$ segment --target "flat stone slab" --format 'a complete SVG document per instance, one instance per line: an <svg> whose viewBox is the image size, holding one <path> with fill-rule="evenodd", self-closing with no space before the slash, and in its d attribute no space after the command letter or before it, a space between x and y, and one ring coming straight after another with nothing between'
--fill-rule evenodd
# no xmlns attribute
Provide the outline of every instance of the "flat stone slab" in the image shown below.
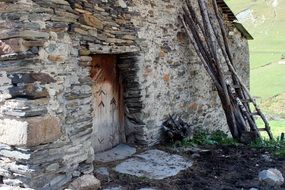
<svg viewBox="0 0 285 190"><path fill-rule="evenodd" d="M167 153L166 152L154 149L155 150L150 150L140 154L134 156L134 157L127 160L118 165L114 169L115 171L120 173L127 174L139 177L145 177L151 179L162 179L173 176L177 175L181 171L186 169L192 166L192 160L187 160L181 156Z"/></svg>
<svg viewBox="0 0 285 190"><path fill-rule="evenodd" d="M136 153L136 149L127 145L123 144L121 144L112 149L101 153L95 154L95 161L100 162L106 163L108 162L112 162L125 159L129 157L130 157Z"/></svg>

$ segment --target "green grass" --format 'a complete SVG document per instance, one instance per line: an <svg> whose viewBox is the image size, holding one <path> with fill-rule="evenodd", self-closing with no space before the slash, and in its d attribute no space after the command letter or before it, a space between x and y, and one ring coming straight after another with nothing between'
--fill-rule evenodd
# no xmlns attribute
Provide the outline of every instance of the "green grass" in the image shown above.
<svg viewBox="0 0 285 190"><path fill-rule="evenodd" d="M218 130L213 132L210 132L206 130L200 129L198 129L194 134L193 139L189 140L190 139L185 139L181 141L179 145L182 146L187 146L206 145L234 145L238 143L234 140L235 139L229 138L229 136L222 131Z"/></svg>
<svg viewBox="0 0 285 190"><path fill-rule="evenodd" d="M264 112L269 113L272 115L282 118L285 118L285 93L284 93L277 96L272 97L268 99L265 101L263 101L261 105L264 111Z"/></svg>
<svg viewBox="0 0 285 190"><path fill-rule="evenodd" d="M266 139L260 140L258 140L250 144L252 145L250 145L252 148L266 150L270 152L275 156L277 157L284 158L285 156L285 141L278 138L279 139L270 140Z"/></svg>
<svg viewBox="0 0 285 190"><path fill-rule="evenodd" d="M271 130L275 139L278 139L276 138L280 137L281 133L285 133L285 120L272 120L270 121L269 121L271 128ZM257 120L257 124L259 127L260 128L264 128L264 125L262 121L261 120ZM262 136L267 139L268 137L267 133L266 132L262 132Z"/></svg>
<svg viewBox="0 0 285 190"><path fill-rule="evenodd" d="M277 15L275 17L274 13L273 8L267 5L264 0L256 0L258 1L246 0L241 1L233 0L225 0L231 8L236 14L248 8L252 9L254 17L257 19L255 20L247 20L243 22L244 25L253 36L255 39L249 42L251 55L251 64L252 68L256 68L263 65L280 60L282 54L285 53L285 15L283 12L285 8L285 0L279 0L279 6L276 10Z"/></svg>
<svg viewBox="0 0 285 190"><path fill-rule="evenodd" d="M262 99L266 99L268 98L282 93L285 92L285 64L282 64L274 63L269 65L255 69L251 70L251 78L250 82L251 86L251 92L253 96L261 97Z"/></svg>
<svg viewBox="0 0 285 190"><path fill-rule="evenodd" d="M173 147L193 147L207 145L213 145L236 146L236 147L241 146L241 145L222 131L216 131L211 133L208 131L202 129L195 131L195 132L192 139L186 139L171 145ZM269 140L268 138L258 139L250 144L250 148L261 149L266 150L270 152L275 156L280 157L285 157L285 141L280 139L277 135L274 140ZM280 129L282 128L277 126L278 125L282 125L282 123L275 123L276 125L276 131L273 131L277 133L277 128ZM281 132L282 131L278 131L278 133ZM285 121L284 119L284 123L285 125Z"/></svg>

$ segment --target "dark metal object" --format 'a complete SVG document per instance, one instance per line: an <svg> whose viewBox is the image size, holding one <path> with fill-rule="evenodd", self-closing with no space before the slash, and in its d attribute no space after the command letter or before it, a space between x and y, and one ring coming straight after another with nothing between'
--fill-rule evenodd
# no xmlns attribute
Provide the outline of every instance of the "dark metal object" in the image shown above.
<svg viewBox="0 0 285 190"><path fill-rule="evenodd" d="M173 142L180 141L186 138L191 138L192 134L192 127L186 122L181 119L182 118L176 115L174 117L173 115L169 115L169 117L162 125L164 137L164 140L167 142Z"/></svg>

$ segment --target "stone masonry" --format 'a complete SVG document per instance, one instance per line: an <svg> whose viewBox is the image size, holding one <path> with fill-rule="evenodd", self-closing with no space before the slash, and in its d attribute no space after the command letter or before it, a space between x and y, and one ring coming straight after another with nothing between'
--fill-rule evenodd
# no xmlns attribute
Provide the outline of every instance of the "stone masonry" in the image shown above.
<svg viewBox="0 0 285 190"><path fill-rule="evenodd" d="M0 182L8 185L47 190L60 189L73 178L93 172L94 151L92 147L92 83L90 75L91 55L100 54L118 54L118 64L124 87L125 121L126 142L149 146L159 142L161 134L161 125L170 114L179 114L188 122L197 127L203 127L212 130L220 129L227 130L226 121L216 90L193 49L189 49L189 42L178 17L183 5L183 0L46 0L6 0L0 2L0 148ZM243 36L225 16L225 22L237 70L248 85L249 76L249 58L247 40ZM193 0L193 5L198 6L197 2Z"/></svg>

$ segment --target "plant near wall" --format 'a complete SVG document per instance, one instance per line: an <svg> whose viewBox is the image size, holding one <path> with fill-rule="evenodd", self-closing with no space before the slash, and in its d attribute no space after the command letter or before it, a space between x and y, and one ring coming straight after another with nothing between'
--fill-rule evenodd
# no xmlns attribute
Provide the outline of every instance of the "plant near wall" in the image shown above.
<svg viewBox="0 0 285 190"><path fill-rule="evenodd" d="M190 147L200 145L198 146L209 145L238 145L238 142L236 141L223 131L219 130L212 132L202 129L199 129L195 131L195 132L192 139L184 139L175 145L179 146Z"/></svg>
<svg viewBox="0 0 285 190"><path fill-rule="evenodd" d="M259 139L253 142L252 142L250 146L255 149L262 149L272 152L274 156L282 158L285 158L285 141L278 137L278 138L271 140L265 139L261 140Z"/></svg>

